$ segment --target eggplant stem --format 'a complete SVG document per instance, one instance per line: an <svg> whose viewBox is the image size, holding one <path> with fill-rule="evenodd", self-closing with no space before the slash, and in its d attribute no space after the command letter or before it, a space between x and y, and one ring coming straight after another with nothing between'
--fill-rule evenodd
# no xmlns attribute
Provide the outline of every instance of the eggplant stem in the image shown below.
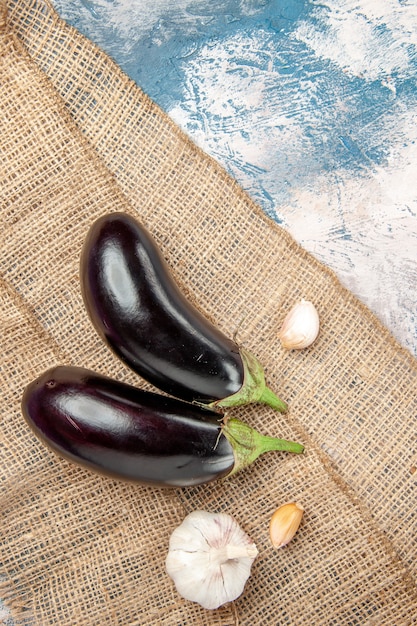
<svg viewBox="0 0 417 626"><path fill-rule="evenodd" d="M214 410L245 405L252 403L260 403L265 404L276 410L284 413L287 409L287 404L283 401L270 389L266 385L264 371L262 366L253 354L244 348L240 348L240 357L241 355L244 371L244 378L241 388L235 393L225 398L215 401L207 406Z"/></svg>
<svg viewBox="0 0 417 626"><path fill-rule="evenodd" d="M255 437L257 450L259 456L267 452L272 451L282 451L294 453L299 454L304 451L304 446L296 442L291 441L272 437L263 435L255 431Z"/></svg>
<svg viewBox="0 0 417 626"><path fill-rule="evenodd" d="M288 408L287 404L276 395L270 388L265 386L264 390L258 401L259 403L267 405L272 408L280 412L285 412Z"/></svg>
<svg viewBox="0 0 417 626"><path fill-rule="evenodd" d="M235 465L230 475L234 474L245 467L249 466L260 456L267 452L274 451L281 451L299 454L304 453L304 446L299 443L264 435L260 433L243 422L235 418L231 418L224 423L222 427L222 432L228 440L233 449L235 458Z"/></svg>

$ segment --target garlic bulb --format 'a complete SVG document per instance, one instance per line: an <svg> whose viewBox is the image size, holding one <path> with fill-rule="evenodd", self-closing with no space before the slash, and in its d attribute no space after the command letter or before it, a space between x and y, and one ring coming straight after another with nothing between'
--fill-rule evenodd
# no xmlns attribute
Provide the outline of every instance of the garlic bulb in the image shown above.
<svg viewBox="0 0 417 626"><path fill-rule="evenodd" d="M316 309L312 302L302 299L301 302L297 303L289 312L285 318L278 336L283 347L288 350L295 349L302 349L308 347L314 342L318 335L319 329L319 317Z"/></svg>
<svg viewBox="0 0 417 626"><path fill-rule="evenodd" d="M199 603L204 609L214 609L240 596L249 577L252 564L258 553L256 546L231 516L223 513L215 514L199 510L188 515L179 527L174 530L170 538L168 554L166 560L166 570L175 583L178 592L183 598Z"/></svg>
<svg viewBox="0 0 417 626"><path fill-rule="evenodd" d="M295 502L289 502L279 507L274 513L270 522L270 538L274 547L279 548L285 546L292 540L300 525L304 510L300 504Z"/></svg>

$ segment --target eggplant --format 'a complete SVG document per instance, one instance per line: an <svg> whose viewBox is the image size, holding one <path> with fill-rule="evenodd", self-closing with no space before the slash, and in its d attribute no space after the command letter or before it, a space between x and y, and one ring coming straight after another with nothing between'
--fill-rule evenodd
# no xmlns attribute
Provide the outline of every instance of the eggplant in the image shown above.
<svg viewBox="0 0 417 626"><path fill-rule="evenodd" d="M26 387L22 399L22 412L28 424L40 440L59 455L77 464L111 477L158 487L186 487L206 483L232 475L255 460L259 455L269 450L281 450L298 453L304 451L301 444L264 436L236 418L228 420L217 413L177 399L143 390L80 367L57 366L48 370Z"/></svg>
<svg viewBox="0 0 417 626"><path fill-rule="evenodd" d="M146 229L128 214L116 212L100 217L90 228L83 246L80 266L81 288L85 307L98 334L125 364L158 389L183 400L203 404L212 409L221 409L256 402L263 403L284 412L288 406L266 386L263 368L254 355L227 337L211 323L187 300L172 277L170 270L155 242Z"/></svg>

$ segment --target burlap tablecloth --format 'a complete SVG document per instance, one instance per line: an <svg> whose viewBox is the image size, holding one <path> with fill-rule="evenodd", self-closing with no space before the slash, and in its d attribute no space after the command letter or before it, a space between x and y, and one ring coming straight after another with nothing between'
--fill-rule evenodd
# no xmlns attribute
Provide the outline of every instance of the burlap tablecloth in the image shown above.
<svg viewBox="0 0 417 626"><path fill-rule="evenodd" d="M297 245L287 233L269 220L223 169L193 145L172 122L105 54L58 18L47 0L0 1L1 362L1 594L17 624L75 626L132 625L356 625L395 626L417 623L416 583L416 360L395 342L374 316L340 285L335 276ZM96 336L83 307L79 281L79 254L87 229L96 217L117 209L136 215L150 229L188 297L227 334L237 333L239 342L254 352L265 366L269 384L290 406L286 416L256 405L233 412L265 433L300 440L307 448L303 457L270 452L249 469L227 481L185 490L158 490L106 479L66 462L47 450L30 432L20 413L20 400L25 384L56 363L81 365L143 387L148 386L116 359ZM170 534L187 513L198 508L231 513L256 542L260 553L244 593L236 602L209 612L179 597L163 568ZM286 310L304 296L316 303L322 323L319 339L309 350L285 353L276 336ZM306 510L298 535L285 549L274 550L268 541L269 518L278 505L295 498Z"/></svg>

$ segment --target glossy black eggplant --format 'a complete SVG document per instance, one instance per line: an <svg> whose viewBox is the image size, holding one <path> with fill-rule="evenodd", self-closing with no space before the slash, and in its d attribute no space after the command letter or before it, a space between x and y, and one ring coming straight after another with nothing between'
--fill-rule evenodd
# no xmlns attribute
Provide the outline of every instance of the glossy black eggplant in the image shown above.
<svg viewBox="0 0 417 626"><path fill-rule="evenodd" d="M303 446L297 443L264 436L237 419L222 420L218 413L172 398L148 392L79 367L59 366L47 371L26 387L22 401L22 412L30 427L43 442L61 456L95 471L116 478L161 487L185 487L205 483L231 475L251 463L261 454L270 450L282 450L298 453L303 452Z"/></svg>
<svg viewBox="0 0 417 626"><path fill-rule="evenodd" d="M99 335L128 366L156 387L175 397L188 401L204 404L214 409L259 402L264 403L280 411L286 411L286 405L266 386L263 368L253 354L239 346L216 328L186 299L173 279L168 266L151 236L135 219L125 213L112 213L97 219L88 232L81 256L81 285L85 307Z"/></svg>

